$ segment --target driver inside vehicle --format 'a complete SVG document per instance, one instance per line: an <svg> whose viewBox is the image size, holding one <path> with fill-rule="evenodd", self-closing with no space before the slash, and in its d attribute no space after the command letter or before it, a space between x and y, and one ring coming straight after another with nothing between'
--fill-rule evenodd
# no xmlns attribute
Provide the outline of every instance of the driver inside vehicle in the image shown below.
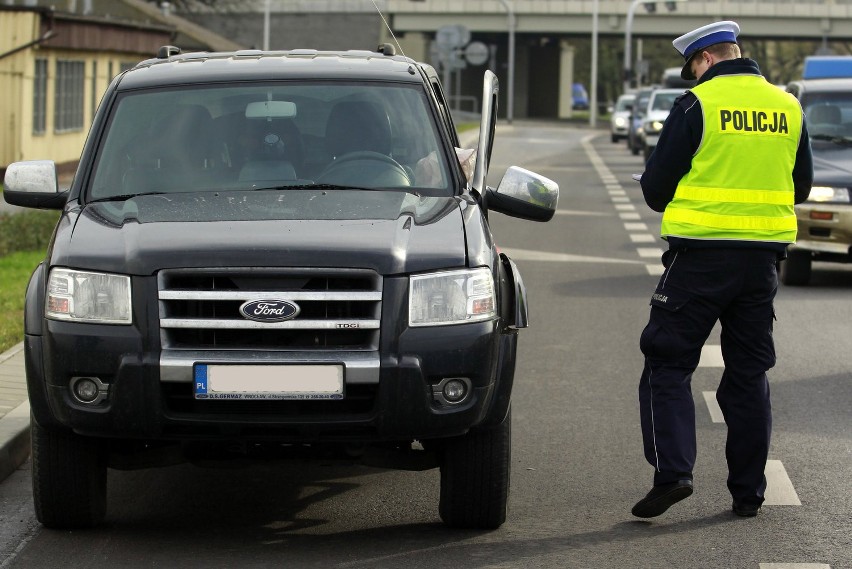
<svg viewBox="0 0 852 569"><path fill-rule="evenodd" d="M336 103L330 112L326 126L325 139L328 150L332 157L332 161L318 177L318 182L346 185L384 187L407 187L412 185L411 172L391 157L392 137L389 117L378 104L369 101L357 100L347 100Z"/></svg>

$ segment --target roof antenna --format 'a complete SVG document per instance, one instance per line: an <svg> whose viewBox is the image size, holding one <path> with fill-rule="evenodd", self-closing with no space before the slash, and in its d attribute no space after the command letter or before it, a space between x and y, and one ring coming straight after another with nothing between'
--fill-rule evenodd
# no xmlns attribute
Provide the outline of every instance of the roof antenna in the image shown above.
<svg viewBox="0 0 852 569"><path fill-rule="evenodd" d="M376 0L371 0L374 6L382 20L385 26L391 35L396 45L399 49L400 53L405 57L407 57L401 47L396 37L388 23L385 17L377 5Z"/></svg>

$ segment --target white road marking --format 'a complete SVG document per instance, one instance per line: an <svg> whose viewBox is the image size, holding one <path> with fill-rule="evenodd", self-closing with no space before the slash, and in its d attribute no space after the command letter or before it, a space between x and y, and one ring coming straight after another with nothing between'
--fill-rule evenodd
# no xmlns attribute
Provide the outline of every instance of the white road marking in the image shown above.
<svg viewBox="0 0 852 569"><path fill-rule="evenodd" d="M627 196L626 192L622 189L608 189L608 193L611 195L616 196ZM620 186L617 187L620 188Z"/></svg>
<svg viewBox="0 0 852 569"><path fill-rule="evenodd" d="M716 399L716 391L704 391L702 393L710 415L711 419L713 423L725 423L724 417Z"/></svg>
<svg viewBox="0 0 852 569"><path fill-rule="evenodd" d="M824 563L762 563L758 566L762 569L831 569L831 565L827 565Z"/></svg>
<svg viewBox="0 0 852 569"><path fill-rule="evenodd" d="M636 207L632 204L616 204L614 209L621 211L635 211Z"/></svg>
<svg viewBox="0 0 852 569"><path fill-rule="evenodd" d="M621 212L618 214L621 220L637 220L641 219L640 214L633 212Z"/></svg>
<svg viewBox="0 0 852 569"><path fill-rule="evenodd" d="M647 231L648 227L646 223L642 222L635 222L633 223L625 223L624 226L626 230L631 231Z"/></svg>
<svg viewBox="0 0 852 569"><path fill-rule="evenodd" d="M501 252L505 253L515 260L553 262L584 263L615 264L640 264L640 261L633 260L602 257L587 256L559 253L551 253L539 251L506 248L500 247Z"/></svg>
<svg viewBox="0 0 852 569"><path fill-rule="evenodd" d="M630 203L630 198L625 196L611 196L611 201L614 203Z"/></svg>
<svg viewBox="0 0 852 569"><path fill-rule="evenodd" d="M767 460L765 471L767 482L764 505L793 505L800 506L801 502L789 477L781 461L777 460Z"/></svg>
<svg viewBox="0 0 852 569"><path fill-rule="evenodd" d="M661 264L657 265L657 264L651 265L653 264L646 264L646 269L649 275L656 276L660 276L664 273L665 269Z"/></svg>
<svg viewBox="0 0 852 569"><path fill-rule="evenodd" d="M653 248L650 247L646 248L637 248L637 251L640 257L645 258L658 258L662 256L663 250L659 248Z"/></svg>
<svg viewBox="0 0 852 569"><path fill-rule="evenodd" d="M701 351L701 355L698 367L717 367L724 368L725 366L720 345L704 345Z"/></svg>
<svg viewBox="0 0 852 569"><path fill-rule="evenodd" d="M554 215L561 215L584 216L609 216L610 214L602 212L591 211L569 210L557 210Z"/></svg>
<svg viewBox="0 0 852 569"><path fill-rule="evenodd" d="M629 235L631 242L636 243L652 243L656 242L657 238L650 234L639 234L633 233Z"/></svg>

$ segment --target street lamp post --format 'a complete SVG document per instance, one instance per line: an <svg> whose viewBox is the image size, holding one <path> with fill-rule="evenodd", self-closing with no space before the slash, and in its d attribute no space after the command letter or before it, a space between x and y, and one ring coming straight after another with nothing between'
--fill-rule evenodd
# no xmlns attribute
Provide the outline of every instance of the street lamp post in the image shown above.
<svg viewBox="0 0 852 569"><path fill-rule="evenodd" d="M627 13L625 28L624 67L624 79L623 92L629 92L633 69L631 49L632 45L631 37L633 20L635 9L642 0L632 0Z"/></svg>
<svg viewBox="0 0 852 569"><path fill-rule="evenodd" d="M513 4L510 0L499 0L500 2L507 11L508 23L508 82L507 105L507 122L511 125L513 117L514 95L514 79L515 57L515 34L516 22Z"/></svg>
<svg viewBox="0 0 852 569"><path fill-rule="evenodd" d="M633 19L635 10L639 3L648 3L648 0L632 0L628 10L625 26L624 69L624 81L623 88L624 92L629 92L633 72L633 66L631 50L632 44L631 38ZM666 8L670 11L674 10L676 2L683 2L688 0L669 0L665 2Z"/></svg>
<svg viewBox="0 0 852 569"><path fill-rule="evenodd" d="M263 50L267 52L270 48L270 18L271 0L265 0L264 10L263 31Z"/></svg>
<svg viewBox="0 0 852 569"><path fill-rule="evenodd" d="M593 128L596 124L597 116L597 85L598 63L598 42L599 20L599 0L594 0L593 7L592 43L591 70L591 82L590 104L589 123Z"/></svg>

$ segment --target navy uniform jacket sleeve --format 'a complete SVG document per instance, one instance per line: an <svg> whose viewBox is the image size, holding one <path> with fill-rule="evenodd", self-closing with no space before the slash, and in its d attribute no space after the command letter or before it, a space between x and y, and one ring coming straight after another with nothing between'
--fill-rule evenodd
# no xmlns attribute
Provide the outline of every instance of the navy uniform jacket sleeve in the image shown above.
<svg viewBox="0 0 852 569"><path fill-rule="evenodd" d="M804 118L803 117L802 130L802 134L800 140L792 175L795 193L795 203L798 204L804 202L810 194L813 181L813 165L812 154L809 136Z"/></svg>
<svg viewBox="0 0 852 569"><path fill-rule="evenodd" d="M692 157L700 144L703 131L703 115L696 97L689 92L676 100L661 132L657 146L648 161L641 179L641 185L645 201L652 210L662 213L673 198L679 181L690 170ZM806 125L803 119L802 131L792 174L795 193L794 201L798 204L806 200L810 192L813 180L813 166L810 142Z"/></svg>

